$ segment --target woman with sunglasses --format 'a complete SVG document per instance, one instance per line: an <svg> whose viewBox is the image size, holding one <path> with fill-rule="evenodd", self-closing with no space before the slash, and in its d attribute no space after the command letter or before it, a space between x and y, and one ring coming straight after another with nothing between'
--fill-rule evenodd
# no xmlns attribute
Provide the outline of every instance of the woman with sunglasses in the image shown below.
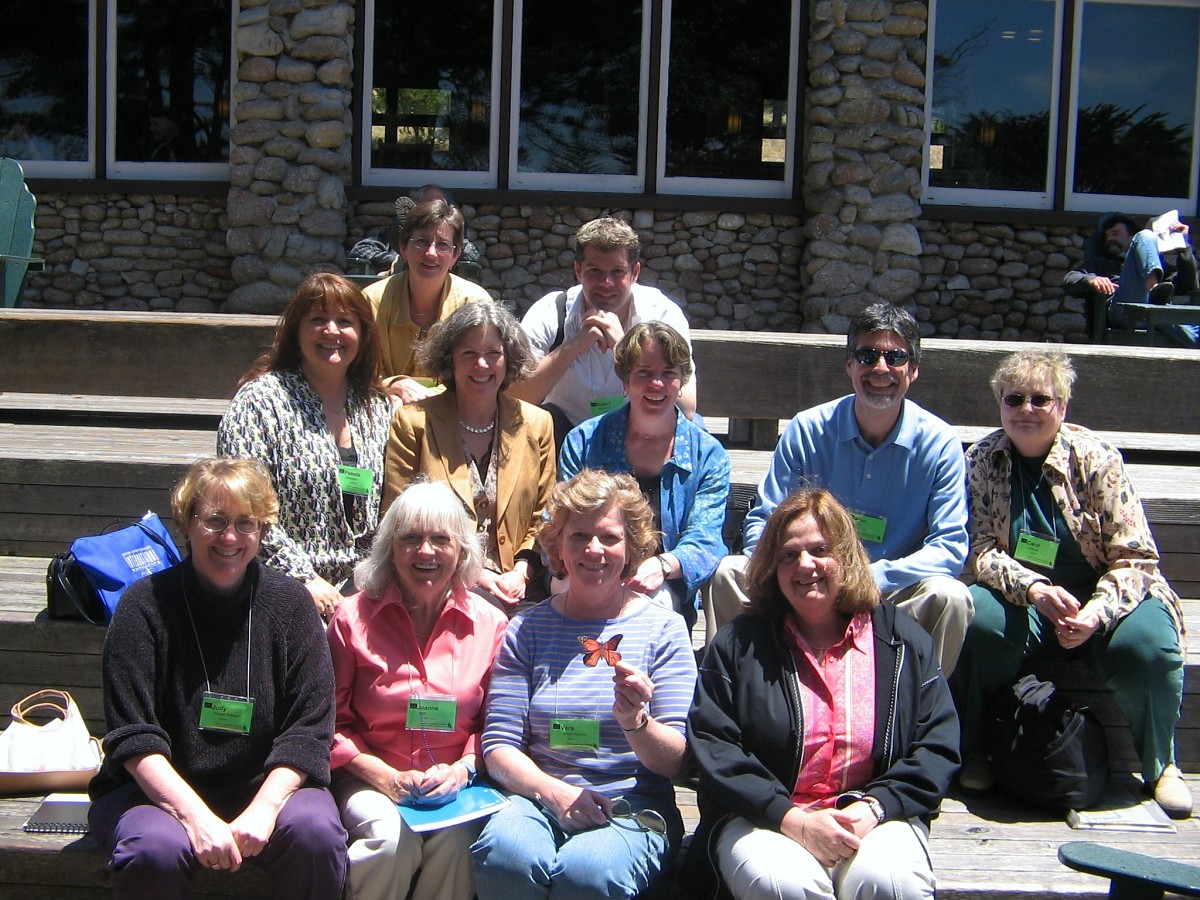
<svg viewBox="0 0 1200 900"><path fill-rule="evenodd" d="M334 683L329 649L320 619L302 584L256 561L260 542L279 515L279 503L266 470L258 461L203 459L192 464L172 495L173 520L185 535L189 555L183 563L140 580L126 589L106 636L103 660L106 729L104 767L90 784L89 829L107 854L114 898L185 898L200 868L235 871L247 864L264 869L274 897L323 899L341 896L346 865L346 835L330 790L330 746L334 731Z"/></svg>
<svg viewBox="0 0 1200 900"><path fill-rule="evenodd" d="M1160 806L1172 817L1187 817L1192 809L1192 798L1174 761L1174 731L1180 712L1183 679L1181 602L1159 571L1157 549L1141 505L1118 452L1085 428L1064 422L1076 373L1066 355L1050 351L1029 349L1004 358L991 381L1003 425L968 451L971 545L968 569L978 582L971 588L975 610L955 676L962 716L965 765L959 779L964 790L980 792L991 788L994 779L980 734L985 709L998 692L1012 684L1026 658L1082 657L1105 681L1131 726L1144 780Z"/></svg>
<svg viewBox="0 0 1200 900"><path fill-rule="evenodd" d="M407 212L401 227L398 251L405 264L404 270L368 286L364 292L374 309L381 337L384 385L393 402L400 405L414 403L434 393L433 383L416 359L415 346L438 323L469 301L493 301L482 287L450 273L462 254L465 224L461 212L442 198L418 204Z"/></svg>

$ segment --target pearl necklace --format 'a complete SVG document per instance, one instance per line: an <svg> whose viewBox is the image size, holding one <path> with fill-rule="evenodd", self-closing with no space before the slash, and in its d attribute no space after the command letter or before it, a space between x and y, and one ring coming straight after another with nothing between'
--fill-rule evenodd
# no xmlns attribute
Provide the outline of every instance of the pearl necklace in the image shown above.
<svg viewBox="0 0 1200 900"><path fill-rule="evenodd" d="M460 420L459 423L462 428L474 434L480 435L489 433L496 427L496 419L494 418L490 424L481 428L474 427Z"/></svg>

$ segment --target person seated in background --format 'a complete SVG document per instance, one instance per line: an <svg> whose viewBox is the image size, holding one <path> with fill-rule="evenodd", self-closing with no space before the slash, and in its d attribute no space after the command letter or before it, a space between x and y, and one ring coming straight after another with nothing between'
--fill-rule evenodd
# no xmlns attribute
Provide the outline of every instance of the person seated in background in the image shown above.
<svg viewBox="0 0 1200 900"><path fill-rule="evenodd" d="M627 583L631 588L684 615L689 631L695 620L698 589L710 578L727 551L722 534L729 490L730 464L726 450L709 433L689 420L676 405L692 371L690 347L680 334L664 322L650 321L635 325L614 348L614 366L628 400L621 408L582 423L569 433L559 455L559 479L567 480L586 467L634 474L655 515L655 531L661 535L656 553L641 564Z"/></svg>
<svg viewBox="0 0 1200 900"><path fill-rule="evenodd" d="M352 590L353 567L365 556L378 521L383 485L383 462L390 421L390 406L380 386L380 339L369 303L357 286L339 274L313 273L302 282L281 315L272 346L246 373L220 423L216 439L219 457L259 459L266 465L282 504L281 513L262 539L263 561L306 584L321 615L328 619L342 598L342 589Z"/></svg>
<svg viewBox="0 0 1200 900"><path fill-rule="evenodd" d="M236 871L246 864L265 869L273 897L324 900L341 896L346 866L346 834L328 789L334 722L334 680L324 627L303 585L256 560L260 542L279 517L279 503L266 470L259 461L203 459L192 464L171 495L173 519L185 536L188 557L180 564L135 582L126 590L107 630L103 658L105 719L104 766L90 784L89 828L108 858L114 898L187 898L200 868Z"/></svg>
<svg viewBox="0 0 1200 900"><path fill-rule="evenodd" d="M719 631L702 662L688 725L689 744L699 769L698 801L702 818L682 869L695 897L712 897L718 879L736 898L933 898L936 885L928 853L929 824L959 765L959 725L929 634L883 599L850 513L826 490L802 489L784 500L768 518L746 576L751 608Z"/></svg>
<svg viewBox="0 0 1200 900"><path fill-rule="evenodd" d="M444 392L401 408L394 416L385 462L384 510L418 474L448 484L476 524L485 552L476 590L512 615L524 601L544 598L545 592L529 591L544 568L534 542L556 477L551 415L536 406L511 398L502 392L533 369L530 345L514 316L495 302L468 302L436 327L418 352L420 365L446 387Z"/></svg>
<svg viewBox="0 0 1200 900"><path fill-rule="evenodd" d="M455 275L450 272L462 253L464 224L461 212L442 199L420 203L406 215L399 239L399 252L406 264L403 270L368 286L364 292L372 306L381 336L383 383L396 405L413 403L434 393L432 381L415 360L415 345L428 335L430 329L466 303L477 300L492 302L491 296L482 288Z"/></svg>
<svg viewBox="0 0 1200 900"><path fill-rule="evenodd" d="M1180 716L1183 685L1181 602L1160 573L1158 552L1143 509L1117 450L1083 427L1064 422L1076 374L1067 356L1052 351L1028 350L1005 357L991 380L1003 427L979 441L968 452L971 546L968 568L977 583L971 587L975 611L955 677L967 761L959 778L964 791L985 791L993 785L993 774L980 737L985 710L999 691L1013 684L1025 659L1083 658L1103 678L1130 724L1144 782L1167 814L1181 819L1191 814L1192 798L1175 763L1174 730Z"/></svg>
<svg viewBox="0 0 1200 900"><path fill-rule="evenodd" d="M705 592L706 644L717 629L740 613L749 601L740 582L771 512L792 492L807 485L829 489L852 513L870 558L872 573L887 602L916 619L932 636L946 676L953 672L971 614L971 593L958 579L968 548L965 464L960 437L947 423L905 397L920 373L920 330L912 315L902 308L882 303L871 305L850 320L846 348L846 367L854 393L796 414L780 438L768 471L758 488L756 503L744 520L744 554L723 559Z"/></svg>
<svg viewBox="0 0 1200 900"><path fill-rule="evenodd" d="M487 772L509 793L512 804L493 815L472 847L477 894L483 900L561 896L584 900L638 896L667 870L684 834L671 780L684 765L686 716L695 684L695 658L683 620L624 584L626 579L654 552L651 511L632 476L585 470L555 487L539 539L555 571L569 575L570 588L517 616L510 623L492 671L482 744Z"/></svg>
<svg viewBox="0 0 1200 900"><path fill-rule="evenodd" d="M508 620L502 613L469 591L480 570L482 557L474 526L456 495L443 483L415 482L402 491L383 517L369 557L357 566L354 578L361 591L346 598L327 627L336 688L337 711L332 753L333 791L350 839L347 896L356 900L469 900L475 894L469 845L478 835L483 822L473 821L418 835L403 822L397 804L436 804L448 800L473 781L480 763L478 744L489 672ZM425 697L431 722L411 701Z"/></svg>
<svg viewBox="0 0 1200 900"><path fill-rule="evenodd" d="M394 221L389 225L381 228L354 244L348 255L348 259L361 261L369 271L363 274L391 275L403 267L405 263L398 250L405 220L409 212L418 204L440 199L452 206L457 206L454 196L449 190L433 184L426 184L396 199ZM453 274L478 284L481 276L480 253L475 244L464 237L461 253L451 270Z"/></svg>
<svg viewBox="0 0 1200 900"><path fill-rule="evenodd" d="M545 295L530 308L521 321L538 361L534 375L510 391L516 397L544 407L554 415L556 444L560 448L568 430L586 420L620 407L624 403L621 380L614 368L613 350L627 331L639 322L657 320L670 325L690 347L690 330L683 309L658 289L638 284L640 243L637 233L626 223L608 216L583 224L576 237L577 258L573 267L580 285ZM678 403L689 419L696 413L695 365L691 377L683 386Z"/></svg>
<svg viewBox="0 0 1200 900"><path fill-rule="evenodd" d="M1064 275L1063 285L1067 293L1076 296L1106 298L1107 321L1116 328L1126 327L1127 320L1120 307L1123 303L1168 303L1176 293L1190 293L1198 290L1196 260L1190 244L1176 254L1174 263L1160 255L1154 233L1148 229L1139 229L1134 219L1128 215L1112 212L1101 216L1093 233L1085 240L1083 260ZM1184 344L1195 345L1200 341L1200 325L1157 325L1159 330ZM1178 222L1172 229L1187 235L1189 226ZM1089 323L1094 314L1090 305L1088 311Z"/></svg>

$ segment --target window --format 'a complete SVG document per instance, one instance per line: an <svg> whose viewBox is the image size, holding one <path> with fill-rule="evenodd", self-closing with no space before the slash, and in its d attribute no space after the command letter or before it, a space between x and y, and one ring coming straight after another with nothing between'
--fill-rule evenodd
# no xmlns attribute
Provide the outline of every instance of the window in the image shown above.
<svg viewBox="0 0 1200 900"><path fill-rule="evenodd" d="M450 186L495 186L497 131L495 118L498 61L495 49L499 43L499 7L491 0L441 0L435 3L366 4L367 46L375 48L367 63L368 80L364 87L364 108L361 120L369 124L364 140L364 181L369 184L420 184L433 181Z"/></svg>
<svg viewBox="0 0 1200 900"><path fill-rule="evenodd" d="M665 127L660 140L660 190L665 192L789 196L794 128L795 63L798 5L788 0L716 0L704 2L666 0L667 19L664 88Z"/></svg>
<svg viewBox="0 0 1200 900"><path fill-rule="evenodd" d="M1154 213L1177 207L1186 214L1196 210L1197 145L1194 126L1200 119L1200 5L1193 0L1018 0L1001 4L983 4L973 0L934 0L930 54L924 201L936 203Z"/></svg>
<svg viewBox="0 0 1200 900"><path fill-rule="evenodd" d="M41 0L4 0L5 49L0 52L0 155L20 160L27 176L87 177L92 171L91 147L89 143L91 95L89 39L96 11L91 0L56 0L53 27L46 27L46 4Z"/></svg>

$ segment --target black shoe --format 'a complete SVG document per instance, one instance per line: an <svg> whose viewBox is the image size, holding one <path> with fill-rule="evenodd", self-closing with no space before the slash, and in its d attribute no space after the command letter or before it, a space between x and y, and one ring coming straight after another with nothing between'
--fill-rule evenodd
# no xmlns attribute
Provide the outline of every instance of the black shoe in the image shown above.
<svg viewBox="0 0 1200 900"><path fill-rule="evenodd" d="M1167 305L1172 299L1174 295L1174 285L1168 281L1162 281L1149 291L1149 302L1156 305Z"/></svg>

